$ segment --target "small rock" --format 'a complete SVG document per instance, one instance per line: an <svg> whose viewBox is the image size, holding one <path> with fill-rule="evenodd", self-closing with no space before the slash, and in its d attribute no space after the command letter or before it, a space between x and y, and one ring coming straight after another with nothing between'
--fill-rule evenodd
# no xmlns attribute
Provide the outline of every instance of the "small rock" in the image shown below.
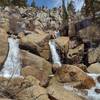
<svg viewBox="0 0 100 100"><path fill-rule="evenodd" d="M95 89L95 92L99 94L100 94L100 89Z"/></svg>

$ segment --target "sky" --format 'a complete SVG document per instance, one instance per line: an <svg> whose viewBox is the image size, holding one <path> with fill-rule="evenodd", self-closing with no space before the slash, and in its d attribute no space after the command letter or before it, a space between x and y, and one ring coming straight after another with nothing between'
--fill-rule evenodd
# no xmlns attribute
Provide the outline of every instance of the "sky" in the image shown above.
<svg viewBox="0 0 100 100"><path fill-rule="evenodd" d="M44 5L46 7L47 6L49 8L58 7L62 5L62 0L35 0L36 4L36 5L40 7ZM84 0L73 0L75 1L75 5L76 11L80 10L84 2ZM68 2L69 1L71 0L65 0L66 6ZM28 0L28 3L31 4L32 0Z"/></svg>

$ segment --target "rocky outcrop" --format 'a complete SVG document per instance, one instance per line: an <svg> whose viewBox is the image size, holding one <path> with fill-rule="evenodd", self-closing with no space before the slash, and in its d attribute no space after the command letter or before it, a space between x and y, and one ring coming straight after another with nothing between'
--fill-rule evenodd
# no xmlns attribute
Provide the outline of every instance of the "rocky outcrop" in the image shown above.
<svg viewBox="0 0 100 100"><path fill-rule="evenodd" d="M38 55L39 55L47 60L49 59L49 51L50 53L48 43L49 39L49 35L38 30L37 31L36 29L37 33L34 32L31 34L21 37L20 48L25 50L26 48L26 50L32 52L30 53L34 53Z"/></svg>
<svg viewBox="0 0 100 100"><path fill-rule="evenodd" d="M99 39L100 36L99 31L100 33L100 29L98 25L93 24L87 27L85 25L85 28L81 29L79 32L80 37L82 38L85 43L87 40L90 41L95 42L93 41L98 41L100 38ZM86 24L86 23L85 22L85 24Z"/></svg>
<svg viewBox="0 0 100 100"><path fill-rule="evenodd" d="M57 79L58 81L63 83L70 82L80 82L80 85L78 87L80 86L80 88L90 88L94 86L95 84L94 80L90 77L84 72L79 68L73 65L63 65L63 67L59 68L56 74Z"/></svg>
<svg viewBox="0 0 100 100"><path fill-rule="evenodd" d="M92 64L87 68L88 72L93 73L99 74L100 72L100 63L96 63Z"/></svg>
<svg viewBox="0 0 100 100"><path fill-rule="evenodd" d="M88 63L91 64L97 62L99 62L100 60L100 46L95 48L90 48L88 51Z"/></svg>
<svg viewBox="0 0 100 100"><path fill-rule="evenodd" d="M85 72L88 72L87 67L86 65L82 64L75 64L75 66L76 66Z"/></svg>
<svg viewBox="0 0 100 100"><path fill-rule="evenodd" d="M11 97L11 99L22 100L31 100L35 99L40 100L49 100L46 90L47 89L43 89L45 88L39 86L39 83L37 79L31 76L29 76L25 78L21 78L9 79L11 80L4 78L0 78L0 82L2 82L2 83L0 86L3 85L2 86L2 88L0 87L0 93L3 93L1 94L5 96L3 97L6 97L10 99Z"/></svg>
<svg viewBox="0 0 100 100"><path fill-rule="evenodd" d="M81 63L83 58L84 52L84 44L81 44L79 45L74 48L69 48L69 50L67 54L68 62L68 63L72 64L76 64L74 63L78 64Z"/></svg>
<svg viewBox="0 0 100 100"><path fill-rule="evenodd" d="M79 97L79 96L69 91L65 90L63 86L57 84L53 84L47 88L48 93L50 95L51 98L53 98L53 100L66 100L67 99L67 100L86 100L81 97ZM52 100L52 99L51 100Z"/></svg>
<svg viewBox="0 0 100 100"><path fill-rule="evenodd" d="M68 52L69 46L69 37L65 37L61 36L62 37L57 37L59 38L55 39L55 41L58 47L62 52L63 54L63 52L66 53Z"/></svg>
<svg viewBox="0 0 100 100"><path fill-rule="evenodd" d="M0 67L5 60L7 56L8 50L8 43L7 36L8 38L6 31L0 28ZM1 66L0 68L1 70Z"/></svg>
<svg viewBox="0 0 100 100"><path fill-rule="evenodd" d="M17 94L17 99L20 100L36 100L34 99L41 100L49 100L46 89L42 88L44 87L39 86L37 79L36 79L33 77L29 76L28 78L27 76L27 81L31 82L33 85L29 87L24 89Z"/></svg>
<svg viewBox="0 0 100 100"><path fill-rule="evenodd" d="M48 83L48 78L50 74L51 76L52 72L52 67L51 63L50 63L44 59L38 56L25 51L22 51L22 62L24 68L25 67L24 69L23 67L22 73L22 75L26 77L26 76L31 75L35 77L39 80L41 85L44 86Z"/></svg>

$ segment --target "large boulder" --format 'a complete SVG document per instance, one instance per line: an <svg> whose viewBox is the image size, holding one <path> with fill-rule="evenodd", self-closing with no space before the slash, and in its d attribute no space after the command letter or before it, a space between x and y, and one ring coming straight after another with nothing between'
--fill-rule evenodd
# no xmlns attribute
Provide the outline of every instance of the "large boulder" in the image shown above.
<svg viewBox="0 0 100 100"><path fill-rule="evenodd" d="M83 58L84 52L84 44L81 44L76 47L74 48L69 48L69 50L67 54L67 60L68 58L67 63L69 62L71 64L77 64L81 63Z"/></svg>
<svg viewBox="0 0 100 100"><path fill-rule="evenodd" d="M22 49L25 49L38 55L39 55L47 60L49 59L49 44L48 46L49 35L44 32L41 31L41 34L40 31L36 32L38 33L34 32L31 34L29 34L26 36L21 37L21 40L20 45Z"/></svg>
<svg viewBox="0 0 100 100"><path fill-rule="evenodd" d="M52 72L52 67L51 63L50 63L44 59L40 57L30 53L26 51L21 51L22 55L22 61L23 67L26 67L24 68L23 68L22 73L24 76L33 75L34 76L39 80L40 80L42 85L43 85L47 84L45 83L48 82L48 78L50 74L51 76Z"/></svg>
<svg viewBox="0 0 100 100"><path fill-rule="evenodd" d="M87 70L89 71L87 72L99 74L100 72L100 63L93 63L95 64L91 64L88 68Z"/></svg>
<svg viewBox="0 0 100 100"><path fill-rule="evenodd" d="M41 100L49 100L46 90L47 89L43 89L45 88L39 86L39 82L35 77L31 76L28 76L24 78L12 78L8 79L1 77L0 78L0 82L2 86L1 88L0 86L0 95L3 94L1 95L5 97L3 98L10 98L8 99L12 98L18 100L29 100L27 99L32 100L36 100L34 99Z"/></svg>
<svg viewBox="0 0 100 100"><path fill-rule="evenodd" d="M18 91L20 91L25 88L30 87L32 84L30 82L26 81L26 78L24 81L24 78L12 78L8 79L3 77L0 77L0 82L1 84L0 89L0 93L1 95L0 96L3 96L5 98L9 98L9 99L13 98L16 99L16 94L20 92Z"/></svg>
<svg viewBox="0 0 100 100"><path fill-rule="evenodd" d="M3 14L5 13L0 13L1 18L0 19L0 28L2 28L7 31L9 30L9 17L7 13Z"/></svg>
<svg viewBox="0 0 100 100"><path fill-rule="evenodd" d="M32 83L30 84L32 85L23 89L19 92L18 92L16 96L18 100L37 100L35 99L40 100L49 100L46 89L40 86L39 87L39 83L37 79L31 76L29 76L25 78L26 82Z"/></svg>
<svg viewBox="0 0 100 100"><path fill-rule="evenodd" d="M87 27L86 26L88 25L84 25L87 24L88 24L92 22L91 20L90 22L88 22L84 24L83 29L80 30L79 33L80 36L83 40L85 43L88 39L88 41L93 41L91 42L95 41L100 40L100 29L98 25L94 24L92 24ZM84 27L85 27L86 28L84 28Z"/></svg>
<svg viewBox="0 0 100 100"><path fill-rule="evenodd" d="M88 72L87 67L86 65L82 64L75 64L75 66L76 66L85 72Z"/></svg>
<svg viewBox="0 0 100 100"><path fill-rule="evenodd" d="M55 41L57 45L62 51L67 53L68 52L69 42L69 37L65 37L61 36L62 37L58 37L56 40L55 38Z"/></svg>
<svg viewBox="0 0 100 100"><path fill-rule="evenodd" d="M7 56L8 50L8 44L7 35L6 31L0 28L0 67L2 65Z"/></svg>
<svg viewBox="0 0 100 100"><path fill-rule="evenodd" d="M34 86L27 88L18 93L17 96L18 100L50 100L48 97L46 90L46 89L43 88L38 85L34 85Z"/></svg>
<svg viewBox="0 0 100 100"><path fill-rule="evenodd" d="M90 64L100 61L100 46L96 48L93 48L89 49L88 54L88 63Z"/></svg>
<svg viewBox="0 0 100 100"><path fill-rule="evenodd" d="M95 85L95 83L93 79L86 74L86 73L76 66L72 65L63 65L63 67L59 68L56 74L56 77L58 81L63 83L70 82L80 82L80 86L82 86L78 88L90 88Z"/></svg>
<svg viewBox="0 0 100 100"><path fill-rule="evenodd" d="M48 93L50 96L51 100L85 100L83 98L69 91L65 90L63 86L61 86L63 85L54 84L50 85L47 89Z"/></svg>

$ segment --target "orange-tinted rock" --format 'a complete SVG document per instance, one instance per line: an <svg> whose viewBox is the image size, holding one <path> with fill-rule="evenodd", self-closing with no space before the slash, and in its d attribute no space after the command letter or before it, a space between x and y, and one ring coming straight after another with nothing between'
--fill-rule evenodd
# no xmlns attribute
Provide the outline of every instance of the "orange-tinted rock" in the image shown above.
<svg viewBox="0 0 100 100"><path fill-rule="evenodd" d="M73 65L64 65L60 68L59 68L56 74L57 80L64 83L69 82L80 82L83 87L80 88L90 88L95 85L95 84L94 80L90 77L83 71L79 68Z"/></svg>

